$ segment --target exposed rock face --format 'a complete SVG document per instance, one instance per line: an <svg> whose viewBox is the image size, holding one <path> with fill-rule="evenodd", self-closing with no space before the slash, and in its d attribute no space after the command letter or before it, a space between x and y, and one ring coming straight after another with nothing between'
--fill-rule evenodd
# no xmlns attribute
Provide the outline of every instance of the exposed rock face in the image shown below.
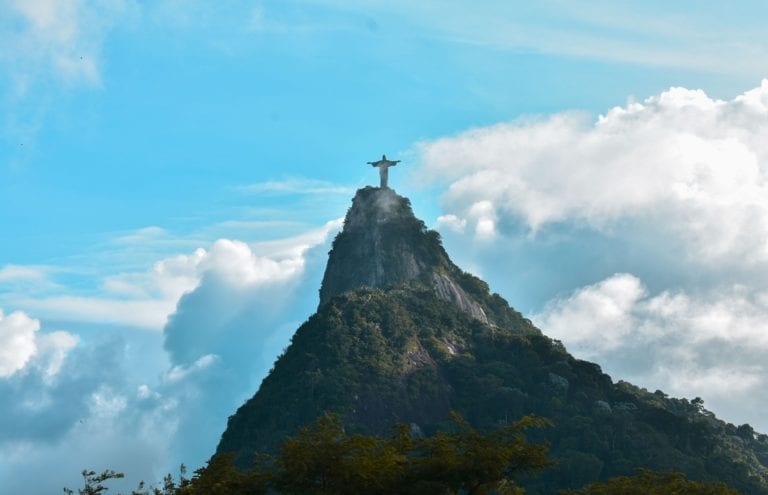
<svg viewBox="0 0 768 495"><path fill-rule="evenodd" d="M320 291L320 307L326 304L332 297L360 287L387 288L423 279L438 266L447 264L447 257L442 249L434 250L439 244L436 235L427 233L425 225L413 215L409 201L389 189L368 187L358 191L346 216L344 228L334 241Z"/></svg>
<svg viewBox="0 0 768 495"><path fill-rule="evenodd" d="M333 297L361 287L380 288L389 288L411 283L420 283L433 288L439 297L453 304L484 323L489 323L488 317L480 304L471 297L451 276L461 272L449 259L442 246L436 232L428 230L423 222L414 216L409 200L400 196L390 189L367 187L358 191L346 216L343 230L334 241L320 291L320 308Z"/></svg>
<svg viewBox="0 0 768 495"><path fill-rule="evenodd" d="M444 300L453 303L463 311L469 314L475 318L485 323L489 323L485 312L479 304L468 296L464 290L449 277L443 274L436 273L433 275L434 281L434 288L438 296Z"/></svg>

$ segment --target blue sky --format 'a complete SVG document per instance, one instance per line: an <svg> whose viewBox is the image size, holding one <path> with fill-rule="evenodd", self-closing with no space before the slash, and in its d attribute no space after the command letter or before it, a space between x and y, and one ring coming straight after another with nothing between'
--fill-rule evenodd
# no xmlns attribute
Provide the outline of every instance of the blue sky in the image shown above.
<svg viewBox="0 0 768 495"><path fill-rule="evenodd" d="M313 311L328 246L356 188L377 181L377 173L364 163L386 153L403 161L391 174L393 188L411 198L418 215L442 233L449 253L578 355L598 362L613 376L681 396L698 396L723 419L766 431L768 324L768 150L762 142L768 126L768 46L762 34L768 13L763 2L583 2L433 2L304 0L279 2L138 0L3 0L0 5L0 413L0 481L15 488L33 479L38 493L73 484L84 467L125 469L131 481L156 478L182 461L196 468L212 451L229 414L252 393L297 326Z"/></svg>

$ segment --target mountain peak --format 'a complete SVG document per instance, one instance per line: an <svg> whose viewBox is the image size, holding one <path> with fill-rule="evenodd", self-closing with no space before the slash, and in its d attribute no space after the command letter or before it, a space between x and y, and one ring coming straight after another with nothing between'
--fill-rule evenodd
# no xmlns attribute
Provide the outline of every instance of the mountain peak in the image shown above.
<svg viewBox="0 0 768 495"><path fill-rule="evenodd" d="M615 383L596 364L576 359L558 342L547 337L478 278L461 270L451 262L436 232L430 230L413 214L409 200L389 189L368 187L358 191L346 216L344 227L334 241L320 292L321 307L298 329L255 395L231 416L217 449L218 453L232 452L239 467L250 466L258 452L273 451L289 435L327 411L338 413L350 432L384 435L396 423L410 424L413 431L438 432L452 409L460 412L473 426L487 430L508 424L509 419L531 414L552 419L554 428L540 434L551 444L556 466L539 478L525 481L530 494L552 493L602 478L628 474L635 468L682 471L694 479L722 479L745 493L768 495L768 440L756 435L750 426L738 427L718 420L697 401L669 398L661 391L653 393L624 382Z"/></svg>
<svg viewBox="0 0 768 495"><path fill-rule="evenodd" d="M348 211L345 220L345 230L368 229L372 225L400 221L418 221L413 213L409 199L399 195L392 189L368 186L358 190L353 198L351 207Z"/></svg>
<svg viewBox="0 0 768 495"><path fill-rule="evenodd" d="M424 222L415 217L409 200L388 188L366 187L358 190L346 215L343 229L334 240L320 291L320 307L332 298L345 292L363 287L378 288L388 288L410 283L431 284L433 274L454 268L440 242L439 234L426 228Z"/></svg>
<svg viewBox="0 0 768 495"><path fill-rule="evenodd" d="M414 215L409 200L388 188L377 188L369 186L358 190L346 215L343 229L334 240L320 290L320 309L337 296L360 288L393 289L405 286L427 288L438 297L485 324L500 325L517 320L518 315L511 316L507 302L496 294L491 294L487 283L472 275L464 272L451 261L442 244L439 233L426 227L425 223ZM539 331L528 327L534 333Z"/></svg>

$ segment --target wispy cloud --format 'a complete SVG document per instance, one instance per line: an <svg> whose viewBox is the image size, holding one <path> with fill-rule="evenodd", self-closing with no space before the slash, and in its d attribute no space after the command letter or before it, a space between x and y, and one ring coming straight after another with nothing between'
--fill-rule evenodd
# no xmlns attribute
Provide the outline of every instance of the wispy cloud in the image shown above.
<svg viewBox="0 0 768 495"><path fill-rule="evenodd" d="M6 303L12 304L44 317L76 322L96 323L106 325L121 325L143 329L160 331L167 320L168 315L172 313L175 308L176 301L169 299L122 299L99 296L92 296L63 295L39 298L33 298L13 297L5 298Z"/></svg>
<svg viewBox="0 0 768 495"><path fill-rule="evenodd" d="M41 294L56 290L62 287L53 280L54 273L63 271L53 266L35 265L19 265L9 264L0 268L0 294L10 292L22 291L28 293Z"/></svg>
<svg viewBox="0 0 768 495"><path fill-rule="evenodd" d="M127 0L110 0L95 2L80 0L10 0L0 4L0 12L9 22L3 23L0 38L6 48L0 52L0 58L14 79L18 96L25 94L30 85L40 78L53 78L65 84L99 85L101 80L99 67L103 42L109 31L132 10L133 4Z"/></svg>
<svg viewBox="0 0 768 495"><path fill-rule="evenodd" d="M704 72L735 73L754 79L765 75L760 72L768 59L768 45L761 35L763 26L745 19L740 9L702 9L689 2L650 4L599 0L588 4L554 0L527 3L496 1L485 3L485 8L478 8L459 2L424 1L420 2L369 0L352 4L338 0L307 0L307 2L346 11L352 10L372 18L380 17L393 19L393 29L402 28L405 36L422 36L455 43L490 47L494 49L554 54L660 67L686 68ZM739 25L740 29L731 29L729 25ZM733 19L730 23L722 19Z"/></svg>
<svg viewBox="0 0 768 495"><path fill-rule="evenodd" d="M0 283L11 281L46 281L48 277L48 268L42 266L20 265L5 265L0 270Z"/></svg>
<svg viewBox="0 0 768 495"><path fill-rule="evenodd" d="M17 150L9 157L7 165L11 171L23 170L37 151L37 139L50 113L56 107L59 96L74 89L103 87L104 45L111 32L119 25L132 17L137 10L134 0L8 0L0 2L0 83L3 137L16 144Z"/></svg>
<svg viewBox="0 0 768 495"><path fill-rule="evenodd" d="M298 177L281 180L272 180L239 187L238 190L245 193L254 194L273 194L278 195L283 194L287 195L296 194L350 194L354 192L354 187L341 185L326 181Z"/></svg>

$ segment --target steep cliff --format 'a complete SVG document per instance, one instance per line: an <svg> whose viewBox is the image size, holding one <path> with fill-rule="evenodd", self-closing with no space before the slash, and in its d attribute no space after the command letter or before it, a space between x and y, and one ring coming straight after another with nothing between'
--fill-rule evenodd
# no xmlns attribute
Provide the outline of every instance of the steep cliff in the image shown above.
<svg viewBox="0 0 768 495"><path fill-rule="evenodd" d="M425 223L415 217L408 199L397 195L392 189L367 187L358 191L346 216L343 230L334 241L320 290L320 308L335 296L363 287L384 289L405 285L431 287L437 296L485 323L499 324L507 318L505 309L508 305L499 296L490 294L486 283L462 271L451 261L443 247L438 232L426 229Z"/></svg>
<svg viewBox="0 0 768 495"><path fill-rule="evenodd" d="M426 283L434 271L448 268L450 264L435 232L427 232L425 225L414 216L408 200L396 194L393 190L368 187L358 191L346 216L343 230L334 241L320 290L320 306L326 304L332 297L360 287L383 288L414 282Z"/></svg>

